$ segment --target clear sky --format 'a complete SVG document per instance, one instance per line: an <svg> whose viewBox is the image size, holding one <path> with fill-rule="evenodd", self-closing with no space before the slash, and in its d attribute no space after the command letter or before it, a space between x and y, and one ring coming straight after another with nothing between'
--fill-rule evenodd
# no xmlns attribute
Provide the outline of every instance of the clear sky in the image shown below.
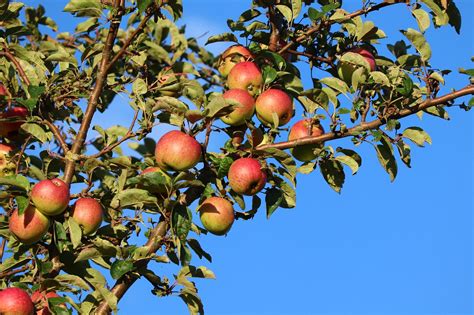
<svg viewBox="0 0 474 315"><path fill-rule="evenodd" d="M216 273L217 280L198 281L199 292L205 305L206 315L259 314L291 315L316 314L320 315L351 314L417 315L430 314L468 315L474 313L473 234L473 114L453 108L450 112L451 122L425 116L421 124L433 139L433 145L421 149L412 144L412 168L408 169L399 162L399 173L395 183L390 183L388 176L379 165L372 147L362 147L363 166L356 176L347 175L345 187L339 196L326 185L319 172L298 178L297 207L291 210L279 209L269 221L262 210L253 221L237 221L227 237L203 236L199 239L204 248L213 255L213 264L194 258L194 265L206 265ZM473 23L474 1L458 0L457 5L464 14L461 37L450 26L437 31L432 28L426 33L433 50L432 64L442 69L472 68L471 57L474 51ZM202 36L203 42L210 35L226 31L226 19L238 17L250 4L251 0L184 0L184 23L188 25L189 36ZM140 280L119 304L121 314L187 314L186 306L176 297L158 298L150 294L151 286L144 280ZM389 41L401 38L400 29L417 26L406 7L400 4L369 17L389 35ZM66 2L55 0L42 3L64 30L71 30L73 21L59 12ZM454 72L447 77L447 87L461 88L468 80ZM125 112L107 120L111 123L128 124L129 114ZM349 10L359 8L361 0L344 1ZM168 273L177 267L154 266L154 271ZM419 123L417 117L402 121L404 128ZM377 47L381 54L387 54L384 43ZM217 53L223 46L209 45ZM25 3L36 5L41 1L32 0ZM341 141L334 146L350 144ZM306 77L305 86L310 86Z"/></svg>

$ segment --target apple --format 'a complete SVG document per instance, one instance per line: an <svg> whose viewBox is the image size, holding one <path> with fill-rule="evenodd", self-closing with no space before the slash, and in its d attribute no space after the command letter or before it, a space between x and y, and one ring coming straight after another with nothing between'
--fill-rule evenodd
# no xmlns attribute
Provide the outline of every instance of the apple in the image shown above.
<svg viewBox="0 0 474 315"><path fill-rule="evenodd" d="M8 93L6 88L1 82L0 85L0 97L3 96L8 96Z"/></svg>
<svg viewBox="0 0 474 315"><path fill-rule="evenodd" d="M238 63L242 62L247 61L254 58L253 54L245 47L240 45L233 45L224 51L219 59L218 70L223 77L227 77L234 66Z"/></svg>
<svg viewBox="0 0 474 315"><path fill-rule="evenodd" d="M262 169L259 161L253 158L240 158L233 162L229 169L228 175L229 183L231 187L236 193L246 195L254 195L263 189L266 183L267 177L265 173Z"/></svg>
<svg viewBox="0 0 474 315"><path fill-rule="evenodd" d="M28 293L21 289L14 287L10 287L12 288L7 288L0 291L0 314L5 315L34 315L34 305Z"/></svg>
<svg viewBox="0 0 474 315"><path fill-rule="evenodd" d="M50 219L33 206L29 205L21 215L19 214L18 209L14 210L9 219L9 229L12 234L16 236L19 241L25 244L32 244L38 241L45 235L48 230L50 225Z"/></svg>
<svg viewBox="0 0 474 315"><path fill-rule="evenodd" d="M10 145L6 144L1 144L0 142L0 177L8 176L14 174L15 167L16 167L14 163L10 162L9 157L9 156L12 150L13 152L14 147Z"/></svg>
<svg viewBox="0 0 474 315"><path fill-rule="evenodd" d="M201 144L192 137L185 133L175 130L167 133L160 138L156 145L155 152L155 156L157 164L161 169L166 170L184 171L193 167L200 161L201 155Z"/></svg>
<svg viewBox="0 0 474 315"><path fill-rule="evenodd" d="M23 123L28 114L28 110L23 107L11 107L4 112L0 114L0 136L6 137L11 133L18 131Z"/></svg>
<svg viewBox="0 0 474 315"><path fill-rule="evenodd" d="M232 204L226 199L219 197L209 197L202 203L198 209L200 213L200 219L203 225L207 230L213 234L218 235L223 235L227 234L231 227L234 221L234 210Z"/></svg>
<svg viewBox="0 0 474 315"><path fill-rule="evenodd" d="M226 91L223 95L224 99L234 101L239 103L241 105L234 107L234 111L220 118L225 123L232 126L238 126L244 124L246 120L250 119L253 115L255 110L255 101L251 95L245 90L239 89L233 89Z"/></svg>
<svg viewBox="0 0 474 315"><path fill-rule="evenodd" d="M51 216L58 215L62 213L67 207L69 203L70 199L70 195L69 186L59 178L56 178L51 180L43 180L35 184L31 192L31 199L34 204L39 211L46 215Z"/></svg>
<svg viewBox="0 0 474 315"><path fill-rule="evenodd" d="M158 167L148 167L141 172L140 175L144 175L152 173L157 173L163 177L164 177L165 184L152 185L153 190L148 189L153 193L162 194L167 193L169 189L172 185L172 181L169 175ZM141 184L140 183L139 188L143 189L147 189L147 185L143 185Z"/></svg>
<svg viewBox="0 0 474 315"><path fill-rule="evenodd" d="M294 140L303 138L311 136L319 136L324 134L324 130L322 126L311 119L303 119L294 124L290 130L288 140ZM292 154L297 160L305 162L310 161L316 158L314 151L315 148L324 146L322 144L318 144L314 145L304 145L298 146L290 150Z"/></svg>
<svg viewBox="0 0 474 315"><path fill-rule="evenodd" d="M103 211L102 207L98 201L93 198L84 197L78 199L75 203L73 207L71 215L74 219L82 228L84 235L89 235L94 233L100 226L102 222L103 216Z"/></svg>
<svg viewBox="0 0 474 315"><path fill-rule="evenodd" d="M49 307L48 301L49 300L47 299L60 297L56 292L52 291L47 292L41 291L38 290L33 293L31 297L32 302L35 304L37 309L39 308L40 309L36 311L36 315L51 315L53 314ZM65 303L60 303L61 307L66 308Z"/></svg>
<svg viewBox="0 0 474 315"><path fill-rule="evenodd" d="M242 89L248 91L250 95L255 96L260 90L263 84L263 79L261 71L257 65L252 62L247 61L239 63L233 67L228 76L227 80L227 84L230 89Z"/></svg>
<svg viewBox="0 0 474 315"><path fill-rule="evenodd" d="M285 92L281 90L277 89L269 89L259 95L256 101L256 110L258 119L265 125L273 125L273 113L277 114L279 121L279 126L285 125L290 121L293 116L293 102L290 96Z"/></svg>
<svg viewBox="0 0 474 315"><path fill-rule="evenodd" d="M352 84L352 76L355 71L358 67L357 65L341 60L338 66L338 74L340 78L350 85ZM375 71L376 65L375 58L372 53L365 49L361 48L355 48L347 52L358 54L363 57L367 64L368 68L370 68L370 71ZM345 54L342 57L343 60Z"/></svg>

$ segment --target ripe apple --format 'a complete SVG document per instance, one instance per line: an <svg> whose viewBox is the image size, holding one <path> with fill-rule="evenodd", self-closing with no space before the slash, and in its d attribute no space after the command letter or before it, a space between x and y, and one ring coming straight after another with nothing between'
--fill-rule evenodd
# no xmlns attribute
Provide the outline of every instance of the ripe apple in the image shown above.
<svg viewBox="0 0 474 315"><path fill-rule="evenodd" d="M155 156L157 164L161 169L166 170L184 171L193 167L198 163L201 157L201 147L198 141L197 141L192 137L180 131L171 131L162 136L156 145L155 152Z"/></svg>
<svg viewBox="0 0 474 315"><path fill-rule="evenodd" d="M19 241L25 244L32 244L37 242L45 235L48 230L50 225L50 221L48 217L43 214L37 209L30 205L25 210L20 216L17 209L14 210L9 219L9 229L12 234L16 236Z"/></svg>
<svg viewBox="0 0 474 315"><path fill-rule="evenodd" d="M322 126L311 119L303 119L294 124L290 130L288 140L294 140L303 138L311 136L319 136L324 134L324 130ZM318 144L314 145L306 145L298 146L290 150L292 154L297 160L305 162L310 161L316 158L314 151L315 148L324 146L322 144Z"/></svg>
<svg viewBox="0 0 474 315"><path fill-rule="evenodd" d="M347 62L342 60L338 66L338 74L340 78L350 85L352 82L352 76L355 71L358 67L357 65ZM376 68L375 58L372 53L365 49L361 48L354 48L348 52L361 55L367 63L368 68L373 72ZM344 57L345 53L343 56Z"/></svg>
<svg viewBox="0 0 474 315"><path fill-rule="evenodd" d="M1 82L0 85L0 97L3 96L8 96L8 93L6 88Z"/></svg>
<svg viewBox="0 0 474 315"><path fill-rule="evenodd" d="M36 315L51 315L53 314L49 307L48 301L49 300L47 299L60 297L56 292L52 291L47 292L41 291L38 290L33 293L31 297L32 302L36 305L37 310ZM61 307L66 308L66 307L62 302Z"/></svg>
<svg viewBox="0 0 474 315"><path fill-rule="evenodd" d="M34 305L28 293L21 289L15 287L11 287L0 291L0 314L5 315L34 315Z"/></svg>
<svg viewBox="0 0 474 315"><path fill-rule="evenodd" d="M241 106L236 106L233 111L225 116L221 117L221 120L225 123L232 126L238 126L244 124L246 120L250 119L253 115L255 110L255 101L251 95L245 90L239 89L232 89L227 91L223 95L224 99L233 101L238 102Z"/></svg>
<svg viewBox="0 0 474 315"><path fill-rule="evenodd" d="M226 199L219 197L209 197L200 205L199 209L201 222L206 229L213 234L218 235L222 235L227 234L231 227L234 221L234 210L232 204Z"/></svg>
<svg viewBox="0 0 474 315"><path fill-rule="evenodd" d="M75 203L71 214L74 219L82 228L84 235L89 235L94 233L100 226L102 222L103 216L103 211L102 207L98 201L93 198L84 197L78 199Z"/></svg>
<svg viewBox="0 0 474 315"><path fill-rule="evenodd" d="M153 190L149 190L152 192L158 194L162 194L167 193L169 189L172 185L172 181L169 175L158 167L148 167L141 172L140 175L143 175L153 173L157 173L163 177L164 177L165 184L153 185ZM140 183L139 188L146 189L147 189L147 185L141 185Z"/></svg>
<svg viewBox="0 0 474 315"><path fill-rule="evenodd" d="M50 180L43 180L35 184L31 192L31 199L34 204L37 208L40 211L44 214L50 216L58 215L62 213L67 207L69 203L70 199L70 193L68 185L59 178L57 178Z"/></svg>
<svg viewBox="0 0 474 315"><path fill-rule="evenodd" d="M242 62L247 61L254 58L253 54L245 47L240 45L233 45L224 51L221 56L219 60L218 66L218 70L223 77L227 77L234 66L238 63Z"/></svg>
<svg viewBox="0 0 474 315"><path fill-rule="evenodd" d="M13 174L15 169L15 164L11 162L10 163L9 156L12 150L13 151L14 147L10 145L6 144L1 144L0 142L0 177L8 176Z"/></svg>
<svg viewBox="0 0 474 315"><path fill-rule="evenodd" d="M8 109L4 112L0 114L0 136L6 137L11 133L18 131L23 123L28 114L28 110L23 107L13 107Z"/></svg>
<svg viewBox="0 0 474 315"><path fill-rule="evenodd" d="M253 158L240 158L233 162L229 169L228 175L229 183L231 187L236 193L246 195L254 195L263 189L266 183L267 177L265 173L262 169L259 161Z"/></svg>
<svg viewBox="0 0 474 315"><path fill-rule="evenodd" d="M230 89L242 89L248 91L250 95L255 96L260 90L263 84L263 79L261 71L257 65L252 62L247 61L239 63L233 67L228 76L227 80L227 84Z"/></svg>
<svg viewBox="0 0 474 315"><path fill-rule="evenodd" d="M269 89L257 97L256 104L256 110L258 119L265 125L273 125L273 113L277 114L279 121L279 126L283 126L289 122L293 116L293 102L290 96L285 92L281 90L277 89Z"/></svg>

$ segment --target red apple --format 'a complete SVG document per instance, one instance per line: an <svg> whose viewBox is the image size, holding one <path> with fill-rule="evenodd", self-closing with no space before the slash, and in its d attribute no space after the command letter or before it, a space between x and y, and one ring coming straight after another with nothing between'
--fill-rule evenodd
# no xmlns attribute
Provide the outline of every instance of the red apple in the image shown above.
<svg viewBox="0 0 474 315"><path fill-rule="evenodd" d="M13 107L8 109L4 112L0 114L0 136L6 137L11 133L17 132L20 128L28 114L28 110L23 107Z"/></svg>
<svg viewBox="0 0 474 315"><path fill-rule="evenodd" d="M311 119L305 119L301 120L294 124L289 133L288 141L294 140L303 138L311 136L319 136L324 134L324 130L321 125L315 122ZM299 160L305 162L310 161L316 158L314 151L315 148L323 146L323 144L317 144L315 145L303 145L295 147L291 151L294 157Z"/></svg>
<svg viewBox="0 0 474 315"><path fill-rule="evenodd" d="M0 314L5 315L34 315L34 305L28 293L23 290L19 288L11 287L0 291Z"/></svg>
<svg viewBox="0 0 474 315"><path fill-rule="evenodd" d="M171 131L162 136L156 145L155 152L155 156L157 164L161 169L166 170L184 171L193 167L198 163L201 157L201 147L198 141L197 141L192 137L180 131Z"/></svg>
<svg viewBox="0 0 474 315"><path fill-rule="evenodd" d="M227 91L223 95L224 99L234 101L239 103L241 105L234 107L233 111L225 116L221 117L221 120L225 123L232 126L238 126L244 124L246 120L250 119L253 115L255 110L255 101L251 95L245 90L239 89L232 89Z"/></svg>
<svg viewBox="0 0 474 315"><path fill-rule="evenodd" d="M31 199L34 204L37 208L40 211L44 214L50 216L58 215L62 213L67 207L69 203L70 199L70 195L69 186L64 182L60 179L56 178L51 180L43 180L34 185L31 192Z"/></svg>
<svg viewBox="0 0 474 315"><path fill-rule="evenodd" d="M12 234L16 236L19 241L25 244L32 244L37 242L45 235L49 228L50 222L48 217L43 214L34 207L30 205L25 210L20 216L17 209L14 210L9 219L9 229Z"/></svg>
<svg viewBox="0 0 474 315"><path fill-rule="evenodd" d="M227 84L230 89L242 89L248 91L250 95L254 96L259 92L263 84L263 79L261 71L255 63L246 61L239 63L233 67L228 76L227 80Z"/></svg>
<svg viewBox="0 0 474 315"><path fill-rule="evenodd" d="M234 221L234 210L232 204L226 199L219 197L209 197L200 205L199 209L201 222L206 229L213 234L218 235L222 235L227 234L231 227Z"/></svg>
<svg viewBox="0 0 474 315"><path fill-rule="evenodd" d="M348 84L352 84L352 76L355 71L358 67L358 65L344 61L344 54L342 57L341 61L338 66L338 76ZM348 52L361 55L367 63L368 68L370 68L370 71L375 71L376 65L375 58L372 53L365 49L361 48L354 48Z"/></svg>
<svg viewBox="0 0 474 315"><path fill-rule="evenodd" d="M231 187L236 193L246 195L254 195L263 189L266 183L267 178L265 173L262 169L259 161L253 158L240 158L232 163L229 169L228 175L229 183Z"/></svg>
<svg viewBox="0 0 474 315"><path fill-rule="evenodd" d="M256 110L258 119L265 125L273 125L273 113L277 114L279 121L279 126L285 125L290 121L293 116L293 102L290 96L285 92L281 90L277 89L269 89L261 94L256 101Z"/></svg>
<svg viewBox="0 0 474 315"><path fill-rule="evenodd" d="M152 188L154 188L152 192L154 193L161 194L167 193L169 189L172 185L172 181L169 175L158 167L149 167L142 171L140 175L143 175L151 173L157 173L164 177L165 181L165 184L156 185ZM140 185L139 184L139 188L145 189L144 186Z"/></svg>
<svg viewBox="0 0 474 315"><path fill-rule="evenodd" d="M226 50L224 52L219 59L218 70L223 77L227 77L230 72L234 66L238 63L246 61L253 59L253 55L246 47L239 45L235 45L230 47Z"/></svg>
<svg viewBox="0 0 474 315"><path fill-rule="evenodd" d="M10 161L9 156L11 152L14 148L13 146L6 144L1 144L0 142L0 177L8 176L13 174L15 169L15 164Z"/></svg>
<svg viewBox="0 0 474 315"><path fill-rule="evenodd" d="M93 234L100 226L102 222L103 216L103 210L101 205L96 199L84 197L85 198L80 198L76 201L72 210L72 216L77 223L81 226L83 230L83 234L88 235Z"/></svg>
<svg viewBox="0 0 474 315"><path fill-rule="evenodd" d="M36 310L36 315L51 315L53 314L49 307L48 301L49 300L47 299L61 297L55 292L51 291L47 292L41 291L36 291L32 294L31 298L32 302L36 305L37 311ZM66 307L62 302L61 307L66 308Z"/></svg>
<svg viewBox="0 0 474 315"><path fill-rule="evenodd" d="M6 88L1 82L0 84L0 96L8 96L8 93Z"/></svg>

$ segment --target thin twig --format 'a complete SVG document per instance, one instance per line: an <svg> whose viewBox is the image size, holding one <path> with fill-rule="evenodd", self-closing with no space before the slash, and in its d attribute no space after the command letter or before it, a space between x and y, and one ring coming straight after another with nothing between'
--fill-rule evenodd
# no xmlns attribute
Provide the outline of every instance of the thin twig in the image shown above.
<svg viewBox="0 0 474 315"><path fill-rule="evenodd" d="M24 83L28 86L31 84L29 79L20 63L19 62L11 52L5 44L3 51L0 51L0 56L3 56L10 60L14 65L18 72Z"/></svg>
<svg viewBox="0 0 474 315"><path fill-rule="evenodd" d="M69 148L65 140L57 126L53 124L53 123L46 119L45 120L44 118L43 123L48 126L51 131L58 142L64 153L65 155L69 150Z"/></svg>

